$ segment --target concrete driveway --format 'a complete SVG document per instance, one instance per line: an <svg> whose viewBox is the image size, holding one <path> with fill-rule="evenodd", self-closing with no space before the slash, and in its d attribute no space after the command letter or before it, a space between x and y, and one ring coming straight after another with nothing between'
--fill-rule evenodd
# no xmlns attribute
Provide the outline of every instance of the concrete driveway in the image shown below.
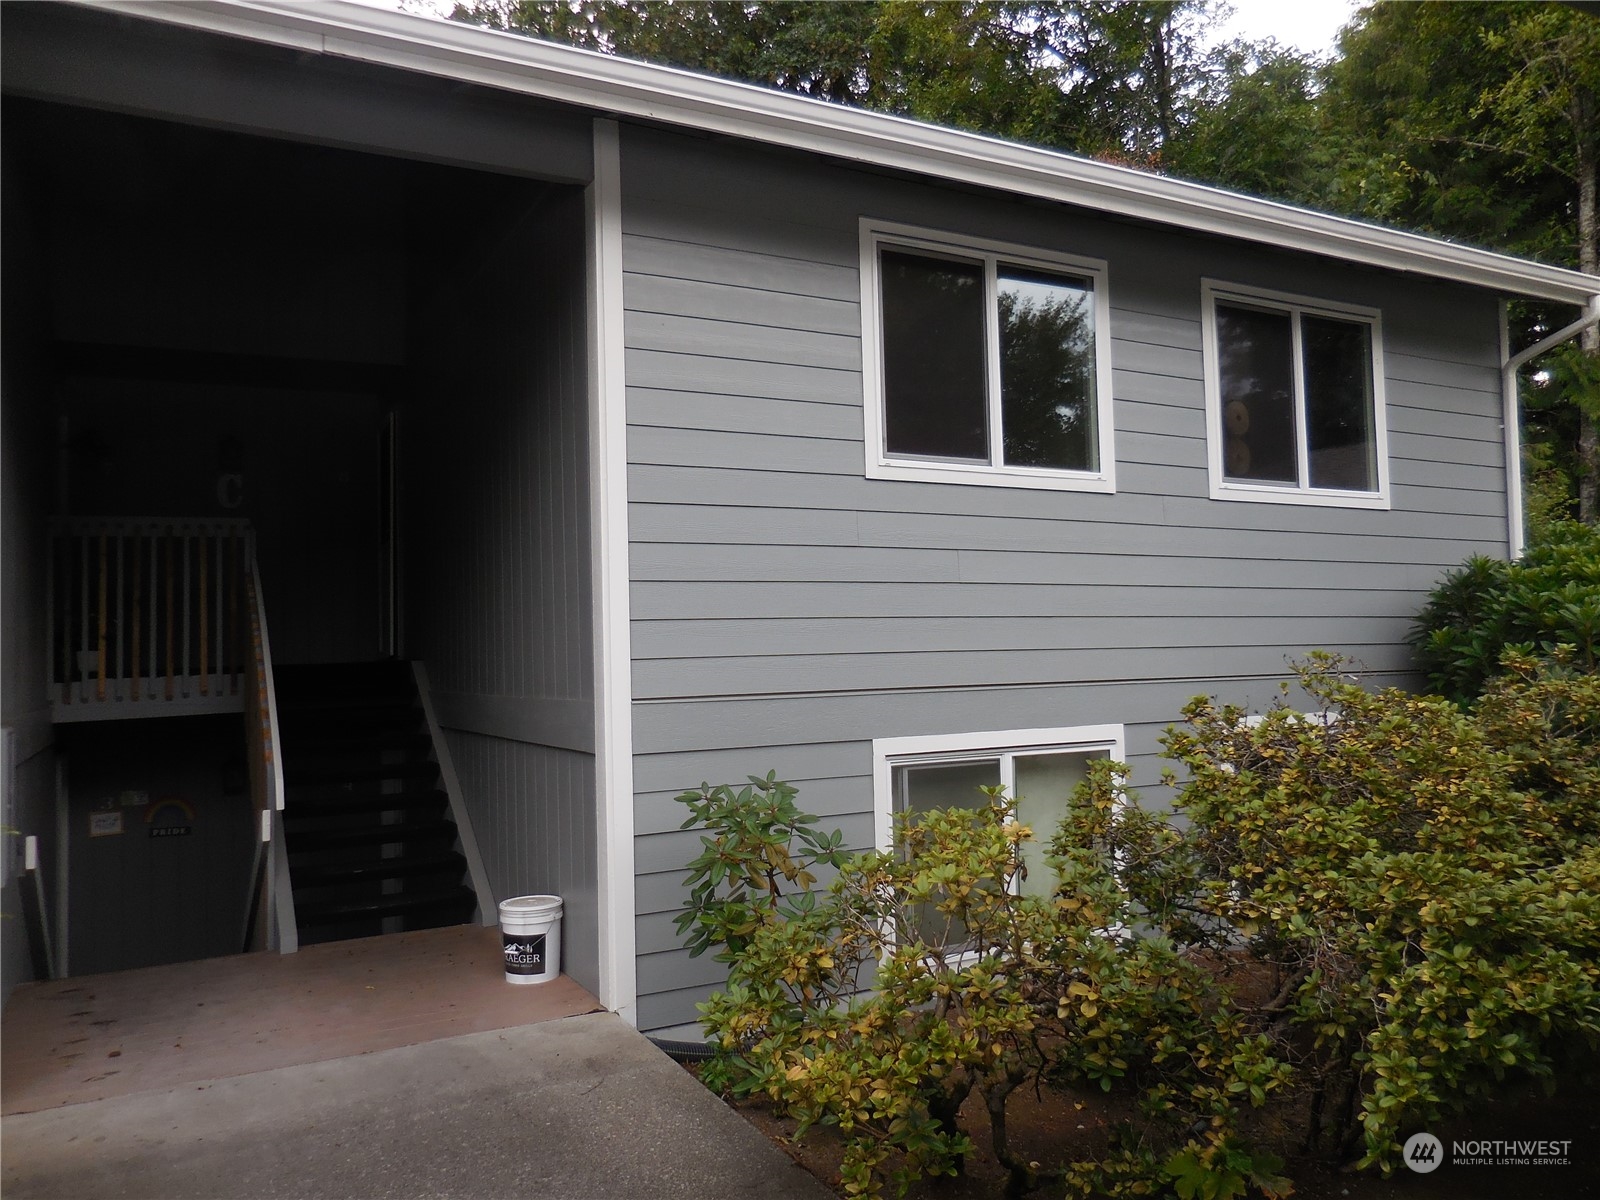
<svg viewBox="0 0 1600 1200"><path fill-rule="evenodd" d="M0 1186L7 1200L150 1198L371 1200L432 1197L627 1200L646 1198L825 1200L833 1195L632 1028L610 1013L596 1013L121 1096L4 1118Z"/></svg>

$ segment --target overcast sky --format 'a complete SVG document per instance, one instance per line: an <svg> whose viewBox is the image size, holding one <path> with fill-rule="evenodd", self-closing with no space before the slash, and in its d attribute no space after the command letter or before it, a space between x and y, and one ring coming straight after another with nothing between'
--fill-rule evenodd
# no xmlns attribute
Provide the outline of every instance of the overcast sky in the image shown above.
<svg viewBox="0 0 1600 1200"><path fill-rule="evenodd" d="M1258 41L1270 37L1282 44L1307 52L1327 55L1332 53L1336 34L1340 27L1351 19L1357 6L1356 0L1230 0L1236 14L1216 31L1218 41L1238 36Z"/></svg>

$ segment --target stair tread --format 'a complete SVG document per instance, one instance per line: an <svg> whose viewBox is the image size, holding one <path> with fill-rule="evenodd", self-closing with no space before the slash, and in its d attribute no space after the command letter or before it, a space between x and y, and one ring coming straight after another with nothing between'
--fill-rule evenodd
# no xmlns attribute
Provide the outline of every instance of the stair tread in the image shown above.
<svg viewBox="0 0 1600 1200"><path fill-rule="evenodd" d="M374 725L369 728L328 728L320 726L314 730L293 730L286 728L278 729L278 743L298 754L326 754L356 750L368 754L374 750L406 750L421 746L430 746L434 740L423 730L388 728Z"/></svg>
<svg viewBox="0 0 1600 1200"><path fill-rule="evenodd" d="M310 692L306 694L284 693L280 691L276 696L281 715L299 716L316 713L341 713L347 711L381 711L390 713L400 711L414 711L420 708L416 696L379 691L360 693L332 694Z"/></svg>
<svg viewBox="0 0 1600 1200"><path fill-rule="evenodd" d="M346 664L297 664L276 671L285 792L284 837L298 923L305 927L304 944L372 934L396 927L412 929L469 921L477 907L465 856L455 847L459 831L452 818L410 665L393 659Z"/></svg>
<svg viewBox="0 0 1600 1200"><path fill-rule="evenodd" d="M361 826L354 829L301 831L290 836L288 851L292 865L295 856L312 850L368 844L377 845L410 841L433 840L447 836L454 837L458 831L452 820L439 818L433 819Z"/></svg>
<svg viewBox="0 0 1600 1200"><path fill-rule="evenodd" d="M466 868L466 858L457 851L446 851L441 853L410 855L394 858L378 858L331 864L304 864L291 867L291 880L296 893L304 889L436 873L447 870L463 873Z"/></svg>
<svg viewBox="0 0 1600 1200"><path fill-rule="evenodd" d="M410 776L437 775L437 764L430 760L416 760L392 763L364 764L339 770L337 764L324 762L298 766L286 752L283 761L286 787L332 784L373 782Z"/></svg>
<svg viewBox="0 0 1600 1200"><path fill-rule="evenodd" d="M396 916L431 908L458 906L469 914L471 909L476 907L476 895L470 888L458 885L447 889L431 889L425 892L399 893L369 901L327 902L313 902L303 905L296 903L296 919L299 924L314 924L365 917Z"/></svg>
<svg viewBox="0 0 1600 1200"><path fill-rule="evenodd" d="M393 792L370 791L333 793L325 796L286 796L285 823L292 830L296 821L336 815L366 812L376 813L405 808L448 804L448 795L440 788L422 788Z"/></svg>

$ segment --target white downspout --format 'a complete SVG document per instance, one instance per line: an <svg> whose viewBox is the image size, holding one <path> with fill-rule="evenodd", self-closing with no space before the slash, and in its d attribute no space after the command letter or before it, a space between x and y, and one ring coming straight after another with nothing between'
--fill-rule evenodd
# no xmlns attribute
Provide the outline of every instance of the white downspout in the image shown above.
<svg viewBox="0 0 1600 1200"><path fill-rule="evenodd" d="M1506 306L1503 302L1500 309L1501 369L1506 456L1508 512L1508 549L1510 558L1516 559L1522 554L1525 542L1520 426L1520 400L1517 375L1523 365L1600 322L1600 292L1588 298L1583 317L1514 355L1510 354Z"/></svg>

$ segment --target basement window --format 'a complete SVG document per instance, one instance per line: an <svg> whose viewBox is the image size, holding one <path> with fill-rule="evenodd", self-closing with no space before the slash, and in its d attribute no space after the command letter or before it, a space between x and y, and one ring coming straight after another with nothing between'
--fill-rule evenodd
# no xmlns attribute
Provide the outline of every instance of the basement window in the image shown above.
<svg viewBox="0 0 1600 1200"><path fill-rule="evenodd" d="M990 802L982 787L1004 787L1006 795L1017 799L1017 820L1031 828L1034 838L1022 846L1024 873L1017 886L1020 894L1049 896L1055 882L1046 859L1048 845L1066 812L1068 800L1094 759L1123 760L1124 733L1121 725L1099 726L877 739L873 743L877 831L879 848L892 850L894 821L902 814L915 815L936 808L979 807ZM922 938L928 945L960 945L963 932L930 911L920 920Z"/></svg>
<svg viewBox="0 0 1600 1200"><path fill-rule="evenodd" d="M1104 492L1114 491L1108 309L1104 262L1053 255L1008 245L862 222L863 336L866 388L868 477Z"/></svg>
<svg viewBox="0 0 1600 1200"><path fill-rule="evenodd" d="M1380 315L1376 310L1204 282L1203 335L1212 498L1376 508L1389 508Z"/></svg>

